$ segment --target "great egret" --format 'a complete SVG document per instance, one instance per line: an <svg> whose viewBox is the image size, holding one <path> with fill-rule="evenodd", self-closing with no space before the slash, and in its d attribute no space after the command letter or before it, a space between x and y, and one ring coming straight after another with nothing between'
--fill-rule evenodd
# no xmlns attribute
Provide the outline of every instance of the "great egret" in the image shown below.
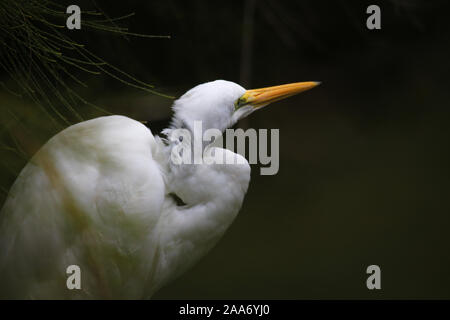
<svg viewBox="0 0 450 320"><path fill-rule="evenodd" d="M37 153L22 171L12 187L1 213L0 238L0 285L3 297L32 299L51 298L150 298L154 292L189 268L212 248L230 225L241 207L250 179L250 165L242 158L242 164L198 164L177 166L170 161L169 155L175 142L154 137L149 129L139 122L123 116L107 116L79 123L64 130L49 140ZM243 87L230 81L218 80L199 85L190 90L173 103L174 116L170 128L165 131L166 136L177 127L192 130L193 121L202 121L203 129L216 128L222 131L256 110L270 103L293 95L316 86L317 82L303 82L246 91ZM72 265L79 266L81 271L81 290L69 290L66 286L67 268ZM227 157L241 157L226 149L216 148L215 152ZM173 195L182 200L185 204L178 204Z"/></svg>

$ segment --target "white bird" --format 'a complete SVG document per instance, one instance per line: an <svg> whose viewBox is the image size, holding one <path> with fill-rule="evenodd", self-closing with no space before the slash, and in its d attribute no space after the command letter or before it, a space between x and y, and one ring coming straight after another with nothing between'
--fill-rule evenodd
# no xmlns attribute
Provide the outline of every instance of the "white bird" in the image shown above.
<svg viewBox="0 0 450 320"><path fill-rule="evenodd" d="M170 159L170 153L176 142L153 136L150 130L141 123L123 116L108 116L79 123L64 130L49 140L26 165L13 185L0 214L0 296L6 298L37 299L150 298L154 292L188 269L214 246L230 225L241 207L250 179L250 165L242 158L242 164L209 164L175 165ZM247 91L233 82L218 80L196 86L173 103L174 116L171 127L164 132L168 136L173 129L182 128L192 131L194 120L202 121L203 129L215 128L223 131L254 111L268 104L316 86L317 82L304 82ZM81 289L69 290L66 284L68 277L67 268L72 265L80 266ZM226 149L216 148L215 152L226 157L242 157ZM178 204L173 195L182 200L185 204Z"/></svg>

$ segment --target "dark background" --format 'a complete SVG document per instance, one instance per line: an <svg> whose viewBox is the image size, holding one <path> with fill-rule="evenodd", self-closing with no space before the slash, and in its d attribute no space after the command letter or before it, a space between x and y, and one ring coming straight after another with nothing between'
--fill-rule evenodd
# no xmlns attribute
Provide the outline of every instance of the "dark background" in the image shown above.
<svg viewBox="0 0 450 320"><path fill-rule="evenodd" d="M123 22L134 32L159 35L171 35L171 39L124 38L86 30L72 31L73 36L106 60L139 78L155 85L158 92L177 96L197 84L217 79L225 79L253 88L301 81L322 80L321 86L301 95L275 104L253 114L240 125L244 127L280 129L280 172L274 176L260 176L258 165L252 166L252 181L239 216L219 244L191 270L155 295L155 299L236 299L403 298L450 298L450 262L449 159L448 140L450 136L448 102L450 4L446 1L330 1L318 0L280 1L273 0L245 1L96 1L111 17L137 12L135 16ZM156 132L169 121L172 100L132 89L106 76L92 77L80 74L90 86L80 91L84 97L111 112L150 122L149 126ZM9 124L1 133L4 140L17 139L30 156L56 131L29 100L19 98L0 88L0 108L3 124ZM1 175L2 199L27 159L3 149ZM380 265L382 273L382 290L369 291L366 287L366 267L372 264ZM382 14L382 30L368 30L366 9L369 4L379 4ZM103 114L88 106L82 105L76 107L86 120ZM82 7L93 5L88 1L75 1ZM1 79L9 81L3 72Z"/></svg>

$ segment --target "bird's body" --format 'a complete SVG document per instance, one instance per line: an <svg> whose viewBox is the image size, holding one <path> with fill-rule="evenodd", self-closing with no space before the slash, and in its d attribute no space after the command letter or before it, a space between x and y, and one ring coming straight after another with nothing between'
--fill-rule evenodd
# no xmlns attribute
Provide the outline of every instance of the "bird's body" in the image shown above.
<svg viewBox="0 0 450 320"><path fill-rule="evenodd" d="M214 246L235 218L242 204L250 179L250 168L246 160L228 150L216 147L215 152L229 158L240 157L239 164L197 164L176 166L170 160L173 143L152 135L151 131L139 122L123 116L109 116L86 121L70 127L55 136L39 150L22 171L11 189L7 200L0 214L0 296L8 298L44 299L51 298L149 298L159 288L188 269ZM191 129L191 121L200 119L210 128L224 129L236 121L235 102L246 92L241 86L223 81L210 83L212 89L226 91L219 100L216 95L204 95L205 87L193 92L189 91L175 103L175 117L170 131L181 127ZM81 268L81 290L68 290L66 269L72 264ZM178 205L171 194L176 194L186 204ZM217 104L222 104L224 109L214 112ZM194 116L190 110L204 110Z"/></svg>
<svg viewBox="0 0 450 320"><path fill-rule="evenodd" d="M12 188L2 212L3 219L0 229L3 263L3 285L9 284L9 293L17 291L17 298L63 298L67 297L88 298L143 298L148 297L167 281L181 273L212 247L232 221L240 207L250 178L250 169L248 165L240 165L238 176L222 175L219 180L207 176L214 173L214 166L197 168L191 177L196 193L213 193L218 188L229 193L234 206L220 213L220 204L199 199L199 203L189 203L193 206L213 207L207 220L198 216L194 229L182 221L182 214L189 214L190 208L179 208L169 193L174 192L165 184L169 178L165 146L160 139L155 139L149 130L139 122L120 116L110 116L87 121L68 128L50 140L25 167ZM79 265L82 273L82 290L69 291L66 286L66 268L71 265Z"/></svg>

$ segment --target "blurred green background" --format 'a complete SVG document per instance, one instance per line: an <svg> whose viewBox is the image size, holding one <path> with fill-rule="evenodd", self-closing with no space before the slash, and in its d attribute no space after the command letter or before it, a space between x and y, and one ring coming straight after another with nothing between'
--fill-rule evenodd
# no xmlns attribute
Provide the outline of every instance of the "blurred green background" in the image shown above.
<svg viewBox="0 0 450 320"><path fill-rule="evenodd" d="M90 30L64 31L110 63L142 80L155 85L158 92L175 96L200 83L218 79L230 80L251 88L301 81L322 80L320 87L257 112L239 125L244 127L280 129L280 172L274 176L260 176L258 165L252 165L252 181L241 212L220 243L191 270L155 295L155 299L237 298L274 299L421 298L450 299L450 286L449 119L450 23L448 19L450 4L446 1L393 0L377 1L382 13L382 30L369 31L366 27L368 1L297 0L293 1L260 0L256 1L117 1L96 0L97 4L112 18L136 11L135 16L121 22L133 32L158 35L171 35L171 39L125 38ZM35 151L67 124L59 122L55 124L31 101L0 88L1 133L0 170L1 204L18 173ZM105 75L95 76L73 70L88 84L87 88L72 85L85 99L115 114L123 114L144 122L156 133L169 123L172 100L131 88ZM369 291L366 287L366 267L372 264L380 265L382 290ZM104 114L91 106L80 104L74 106L85 120ZM0 69L0 81L14 87L7 74ZM90 0L75 1L83 10L93 7Z"/></svg>

